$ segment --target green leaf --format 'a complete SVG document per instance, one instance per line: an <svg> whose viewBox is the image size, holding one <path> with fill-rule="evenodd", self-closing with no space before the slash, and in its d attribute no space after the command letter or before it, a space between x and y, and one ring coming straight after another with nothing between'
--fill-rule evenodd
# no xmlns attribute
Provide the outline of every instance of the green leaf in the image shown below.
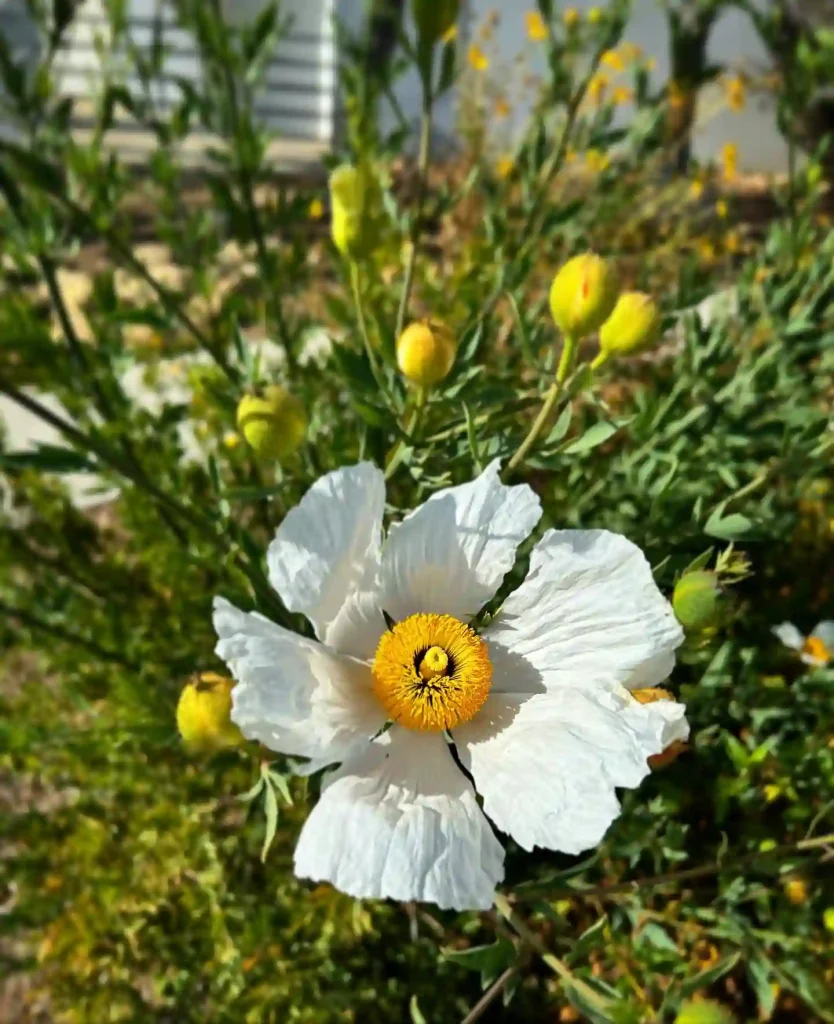
<svg viewBox="0 0 834 1024"><path fill-rule="evenodd" d="M409 1013L412 1024L427 1024L426 1018L421 1011L419 1005L417 995L413 994L409 1002Z"/></svg>
<svg viewBox="0 0 834 1024"><path fill-rule="evenodd" d="M570 951L569 962L584 961L591 950L603 944L605 940L605 930L608 923L608 917L604 915L595 922L595 923L585 930L573 944Z"/></svg>
<svg viewBox="0 0 834 1024"><path fill-rule="evenodd" d="M775 1007L776 997L771 986L773 978L773 967L761 953L754 953L748 960L747 969L749 978L757 999L759 1008L760 1020L769 1020Z"/></svg>
<svg viewBox="0 0 834 1024"><path fill-rule="evenodd" d="M573 410L572 404L570 402L565 405L550 432L543 443L542 447L546 447L557 442L562 440L565 436L569 428L572 416Z"/></svg>
<svg viewBox="0 0 834 1024"><path fill-rule="evenodd" d="M0 468L19 471L31 469L46 473L55 473L59 474L96 471L96 467L89 457L72 449L54 445L43 444L30 451L20 451L0 453Z"/></svg>
<svg viewBox="0 0 834 1024"><path fill-rule="evenodd" d="M515 945L508 939L501 937L491 944L474 947L466 950L443 950L443 958L468 970L479 971L481 975L482 984L487 984L509 966L514 963L517 957L517 951Z"/></svg>
<svg viewBox="0 0 834 1024"><path fill-rule="evenodd" d="M704 531L707 535L726 540L735 540L743 537L750 533L755 524L747 517L739 513L733 513L724 517L720 507L711 514L704 527Z"/></svg>
<svg viewBox="0 0 834 1024"><path fill-rule="evenodd" d="M682 982L679 990L681 997L686 997L702 989L707 989L734 968L741 958L741 952L736 953L721 960L717 963Z"/></svg>
<svg viewBox="0 0 834 1024"><path fill-rule="evenodd" d="M266 827L265 836L261 854L261 863L265 862L270 847L273 841L276 832L278 819L278 807L277 798L273 786L267 782L265 789L265 805Z"/></svg>
<svg viewBox="0 0 834 1024"><path fill-rule="evenodd" d="M602 444L614 435L619 428L608 421L601 421L590 428L579 438L565 448L563 453L569 455L583 454Z"/></svg>

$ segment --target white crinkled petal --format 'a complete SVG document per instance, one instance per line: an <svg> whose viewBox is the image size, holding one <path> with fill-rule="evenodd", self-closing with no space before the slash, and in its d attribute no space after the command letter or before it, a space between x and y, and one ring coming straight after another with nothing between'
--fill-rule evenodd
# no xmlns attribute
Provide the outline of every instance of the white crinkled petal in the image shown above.
<svg viewBox="0 0 834 1024"><path fill-rule="evenodd" d="M529 535L541 515L539 498L527 485L507 487L499 479L499 462L495 461L473 482L440 491L390 529L382 559L381 582L383 607L396 621L418 612L446 613L467 622L492 598L515 560L517 548Z"/></svg>
<svg viewBox="0 0 834 1024"><path fill-rule="evenodd" d="M819 639L829 652L834 652L834 620L821 620L811 633L811 637Z"/></svg>
<svg viewBox="0 0 834 1024"><path fill-rule="evenodd" d="M795 650L801 650L805 640L804 636L794 624L788 622L784 622L772 628L773 634L786 646Z"/></svg>
<svg viewBox="0 0 834 1024"><path fill-rule="evenodd" d="M492 903L496 886L503 878L503 850L476 801L474 789L454 762L442 734L411 732L395 725L358 758L344 765L328 778L319 801L304 824L295 853L295 872L299 877L328 882L347 894L360 899L383 898L429 902L450 910L487 909Z"/></svg>
<svg viewBox="0 0 834 1024"><path fill-rule="evenodd" d="M371 673L368 665L335 653L318 643L290 632L258 614L242 612L222 598L214 599L214 624L219 640L215 651L228 665L238 684L233 688L232 718L247 738L260 741L274 751L335 763L365 748L384 723L385 714L373 694Z"/></svg>
<svg viewBox="0 0 834 1024"><path fill-rule="evenodd" d="M643 552L625 537L604 530L548 531L533 551L527 578L507 600L485 632L494 666L494 690L530 693L563 686L588 687L623 685L630 687L655 685L667 677L674 664L674 652L683 640L683 632L668 601L659 592Z"/></svg>
<svg viewBox="0 0 834 1024"><path fill-rule="evenodd" d="M372 659L379 639L386 627L375 594L376 581L380 560L382 519L385 494L383 473L370 463L361 463L327 474L312 485L299 504L287 514L269 547L267 557L270 581L289 610L304 613L312 623L320 640L335 650L365 659Z"/></svg>
<svg viewBox="0 0 834 1024"><path fill-rule="evenodd" d="M473 778L487 816L527 851L537 846L574 855L596 846L620 812L615 787L635 788L649 772L646 758L663 750L665 723L663 715L651 714L648 706L637 705L629 694L603 691L596 693L568 687L530 696L516 693L493 693L474 720L454 730L453 735L461 761Z"/></svg>

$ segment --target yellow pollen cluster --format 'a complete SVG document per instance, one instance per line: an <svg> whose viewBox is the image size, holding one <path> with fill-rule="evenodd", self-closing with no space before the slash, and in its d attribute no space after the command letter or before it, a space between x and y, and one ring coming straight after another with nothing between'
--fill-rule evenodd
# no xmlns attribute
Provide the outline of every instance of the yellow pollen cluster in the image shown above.
<svg viewBox="0 0 834 1024"><path fill-rule="evenodd" d="M423 731L441 731L452 728L473 718L483 705L489 693L492 671L486 644L470 627L451 616L421 613L410 616L394 625L381 638L373 664L374 692L391 720L407 728Z"/></svg>
<svg viewBox="0 0 834 1024"><path fill-rule="evenodd" d="M828 663L832 658L832 654L828 649L823 641L818 636L808 636L804 642L802 649L802 653L822 663Z"/></svg>

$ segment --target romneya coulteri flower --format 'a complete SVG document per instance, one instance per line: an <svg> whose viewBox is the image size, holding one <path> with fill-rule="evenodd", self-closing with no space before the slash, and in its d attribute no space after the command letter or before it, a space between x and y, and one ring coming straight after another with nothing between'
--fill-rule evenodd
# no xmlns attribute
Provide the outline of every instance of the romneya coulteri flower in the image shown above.
<svg viewBox="0 0 834 1024"><path fill-rule="evenodd" d="M538 847L575 854L596 846L620 811L616 789L637 787L648 772L647 759L688 735L683 706L672 700L640 702L631 691L655 687L670 674L683 633L642 552L625 537L602 530L548 530L533 550L528 575L483 629L478 614L496 593L541 514L539 499L528 486L504 486L496 461L472 482L442 490L390 528L383 544L384 480L381 470L365 462L321 477L282 523L268 551L270 581L288 608L309 618L318 640L305 638L217 597L214 615L219 653L237 679L232 716L244 735L286 755L309 758L308 772L336 764L302 830L294 856L297 876L330 883L354 897L428 901L454 909L487 909L503 876L504 853L493 826L528 850Z"/></svg>

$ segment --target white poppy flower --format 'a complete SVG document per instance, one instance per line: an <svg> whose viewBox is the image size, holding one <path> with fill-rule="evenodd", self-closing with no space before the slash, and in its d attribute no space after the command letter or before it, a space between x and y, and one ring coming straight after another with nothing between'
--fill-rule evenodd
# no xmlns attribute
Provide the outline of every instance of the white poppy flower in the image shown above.
<svg viewBox="0 0 834 1024"><path fill-rule="evenodd" d="M799 653L800 658L804 663L814 667L825 667L834 660L834 620L822 620L806 638L793 623L783 622L771 630L783 644Z"/></svg>
<svg viewBox="0 0 834 1024"><path fill-rule="evenodd" d="M232 717L245 735L280 753L311 758L310 771L339 762L302 830L295 854L295 872L302 878L330 882L353 897L427 901L459 910L488 908L503 874L504 853L488 819L528 851L538 846L575 855L597 844L619 812L616 787L636 787L648 772L647 759L688 735L683 706L655 690L644 704L628 691L655 686L669 675L683 634L640 549L623 537L603 530L548 531L533 550L527 578L480 634L468 625L495 593L541 514L539 499L528 486L504 486L496 461L471 483L442 490L390 529L383 547L384 480L380 469L366 462L320 478L280 526L268 552L270 580L287 607L311 620L318 642L300 636L217 598L214 617L219 653L237 679Z"/></svg>

